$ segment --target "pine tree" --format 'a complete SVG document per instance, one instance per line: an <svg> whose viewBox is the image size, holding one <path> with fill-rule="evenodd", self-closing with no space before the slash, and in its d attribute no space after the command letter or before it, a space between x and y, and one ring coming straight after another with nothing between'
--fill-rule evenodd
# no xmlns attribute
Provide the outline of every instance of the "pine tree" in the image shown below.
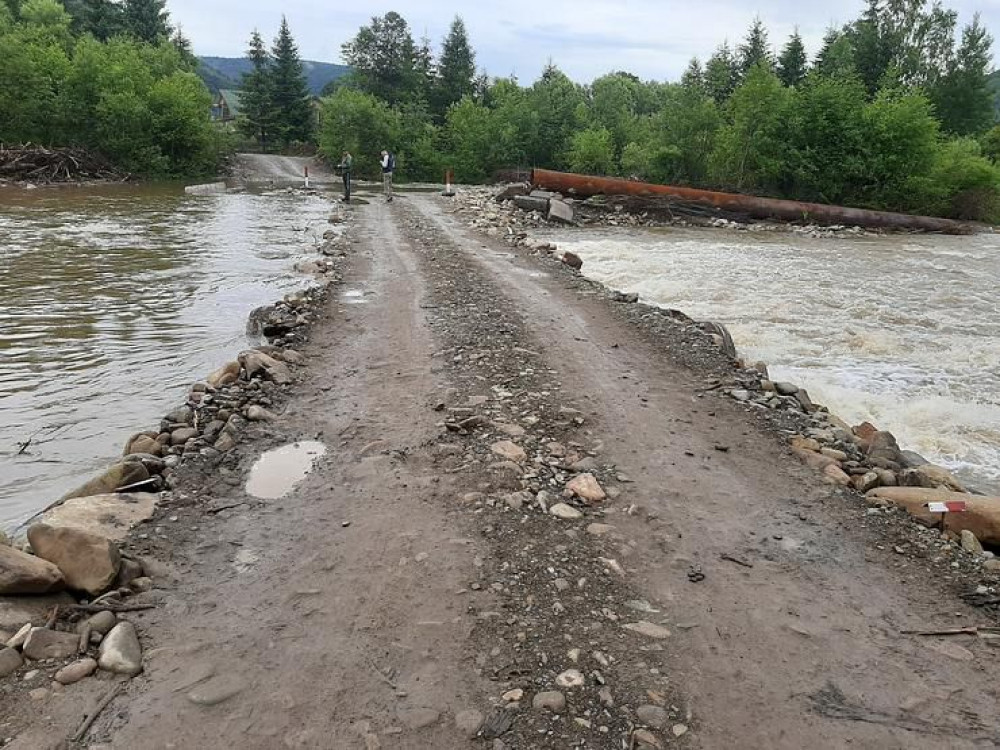
<svg viewBox="0 0 1000 750"><path fill-rule="evenodd" d="M474 90L475 66L475 54L471 47L464 21L457 15L451 25L449 33L443 43L438 69L435 103L435 113L442 117L450 106L467 95L471 96Z"/></svg>
<svg viewBox="0 0 1000 750"><path fill-rule="evenodd" d="M704 76L706 91L710 97L720 104L728 100L738 84L738 70L736 61L727 42L720 46L706 63Z"/></svg>
<svg viewBox="0 0 1000 750"><path fill-rule="evenodd" d="M414 78L418 93L416 99L424 103L429 102L434 96L436 85L436 74L430 38L423 36L420 41L420 45L415 49L414 64Z"/></svg>
<svg viewBox="0 0 1000 750"><path fill-rule="evenodd" d="M284 15L279 31L272 48L272 104L275 124L274 129L275 137L286 146L295 141L308 141L312 136L314 120L311 99L300 56Z"/></svg>
<svg viewBox="0 0 1000 750"><path fill-rule="evenodd" d="M785 46L778 60L777 67L778 76L786 86L791 87L797 86L806 76L808 65L808 60L803 41L797 28Z"/></svg>
<svg viewBox="0 0 1000 750"><path fill-rule="evenodd" d="M252 71L243 75L240 93L240 116L237 124L239 129L246 137L254 139L262 150L266 150L273 136L273 129L275 122L273 107L273 97L272 60L260 33L255 29L251 37L247 57L252 65Z"/></svg>
<svg viewBox="0 0 1000 750"><path fill-rule="evenodd" d="M738 47L738 63L739 79L743 80L754 66L760 64L770 68L774 65L773 55L769 44L767 30L758 16L751 27L744 42Z"/></svg>
<svg viewBox="0 0 1000 750"><path fill-rule="evenodd" d="M824 38L824 43L814 63L814 70L823 75L831 77L840 77L858 75L854 55L854 49L850 37L837 29L830 28Z"/></svg>
<svg viewBox="0 0 1000 750"><path fill-rule="evenodd" d="M354 38L342 46L342 58L353 70L351 76L356 87L381 99L393 106L419 98L419 87L416 74L416 48L407 23L398 13L390 12L383 17L374 17L370 25L361 28Z"/></svg>
<svg viewBox="0 0 1000 750"><path fill-rule="evenodd" d="M169 16L165 8L166 0L124 0L123 7L123 23L125 32L144 42L154 44L161 38L169 38L172 30L169 21Z"/></svg>
<svg viewBox="0 0 1000 750"><path fill-rule="evenodd" d="M701 93L705 93L705 74L700 61L696 56L689 63L681 79L681 85L689 90Z"/></svg>
<svg viewBox="0 0 1000 750"><path fill-rule="evenodd" d="M963 29L961 44L944 79L933 93L939 117L945 130L960 135L981 134L993 124L994 114L993 96L989 87L989 77L993 39L982 24L978 12L971 23Z"/></svg>

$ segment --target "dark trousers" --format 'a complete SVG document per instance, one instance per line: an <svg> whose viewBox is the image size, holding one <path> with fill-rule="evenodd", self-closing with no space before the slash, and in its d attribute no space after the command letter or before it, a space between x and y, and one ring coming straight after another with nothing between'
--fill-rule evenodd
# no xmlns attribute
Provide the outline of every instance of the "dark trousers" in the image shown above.
<svg viewBox="0 0 1000 750"><path fill-rule="evenodd" d="M349 203L351 194L351 174L349 171L345 171L342 176L344 188L344 200Z"/></svg>

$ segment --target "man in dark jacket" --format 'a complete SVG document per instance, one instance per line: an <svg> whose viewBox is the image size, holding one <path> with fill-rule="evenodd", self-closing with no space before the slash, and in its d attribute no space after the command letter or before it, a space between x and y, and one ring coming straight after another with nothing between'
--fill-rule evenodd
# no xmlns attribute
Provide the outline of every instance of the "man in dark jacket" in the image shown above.
<svg viewBox="0 0 1000 750"><path fill-rule="evenodd" d="M386 150L381 151L381 163L384 187L384 191L387 202L393 201L393 176L395 165L395 159L394 155Z"/></svg>
<svg viewBox="0 0 1000 750"><path fill-rule="evenodd" d="M349 152L345 150L342 155L342 159L337 168L341 171L344 188L344 197L343 199L345 203L350 203L351 191L351 176L353 161L353 157Z"/></svg>

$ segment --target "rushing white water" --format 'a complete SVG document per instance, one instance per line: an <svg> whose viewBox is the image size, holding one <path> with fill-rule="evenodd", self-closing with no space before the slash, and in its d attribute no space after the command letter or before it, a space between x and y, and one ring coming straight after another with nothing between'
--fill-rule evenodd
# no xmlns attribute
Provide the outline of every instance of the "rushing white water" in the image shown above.
<svg viewBox="0 0 1000 750"><path fill-rule="evenodd" d="M853 424L865 419L896 434L902 445L956 471L977 489L1000 492L1000 235L966 237L912 236L814 238L782 232L765 233L710 229L672 229L648 231L613 231L553 236L561 249L575 251L584 261L583 273L618 290L639 292L645 301L678 309L697 319L727 324L741 353L750 361L765 360L774 378L806 386L814 400Z"/></svg>

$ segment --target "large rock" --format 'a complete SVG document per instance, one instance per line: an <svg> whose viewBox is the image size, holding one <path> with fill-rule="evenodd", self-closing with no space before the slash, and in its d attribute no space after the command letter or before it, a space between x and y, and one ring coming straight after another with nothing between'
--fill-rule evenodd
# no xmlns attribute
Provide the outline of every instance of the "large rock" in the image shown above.
<svg viewBox="0 0 1000 750"><path fill-rule="evenodd" d="M568 224L574 223L575 217L573 207L566 202L556 199L550 199L547 218L550 221L558 222Z"/></svg>
<svg viewBox="0 0 1000 750"><path fill-rule="evenodd" d="M581 498L588 504L594 504L603 502L607 497L605 492L593 474L587 473L578 476L567 483L566 488Z"/></svg>
<svg viewBox="0 0 1000 750"><path fill-rule="evenodd" d="M15 649L4 647L0 649L0 678L6 677L14 672L22 666L23 660L21 656Z"/></svg>
<svg viewBox="0 0 1000 750"><path fill-rule="evenodd" d="M193 427L184 427L174 430L171 434L171 444L174 446L184 446L188 441L198 437L200 433L198 429Z"/></svg>
<svg viewBox="0 0 1000 750"><path fill-rule="evenodd" d="M571 252L567 251L563 253L561 259L562 263L578 271L583 268L583 261L579 256Z"/></svg>
<svg viewBox="0 0 1000 750"><path fill-rule="evenodd" d="M251 378L260 375L278 384L286 384L292 382L291 372L286 364L275 359L262 352L255 350L249 350L239 354L239 360Z"/></svg>
<svg viewBox="0 0 1000 750"><path fill-rule="evenodd" d="M792 452L804 463L817 471L823 472L829 466L838 466L838 462L834 459L828 456L808 450L800 448L793 448Z"/></svg>
<svg viewBox="0 0 1000 750"><path fill-rule="evenodd" d="M162 447L157 440L157 433L153 432L135 434L127 442L122 456L128 456L134 454L149 454L155 456L161 456Z"/></svg>
<svg viewBox="0 0 1000 750"><path fill-rule="evenodd" d="M24 644L22 651L25 657L35 660L52 659L63 659L77 654L80 640L78 634L53 631L43 627L36 627L31 630Z"/></svg>
<svg viewBox="0 0 1000 750"><path fill-rule="evenodd" d="M91 658L84 658L64 667L57 672L54 677L55 681L65 685L73 684L85 678L97 670L98 665L97 661Z"/></svg>
<svg viewBox="0 0 1000 750"><path fill-rule="evenodd" d="M73 498L47 511L38 518L39 522L55 527L65 527L74 528L116 541L123 541L130 530L153 516L159 499L158 495L150 493L112 493L79 498Z"/></svg>
<svg viewBox="0 0 1000 750"><path fill-rule="evenodd" d="M870 460L875 461L890 462L901 466L903 461L897 441L892 433L885 431L877 431L871 435L867 452Z"/></svg>
<svg viewBox="0 0 1000 750"><path fill-rule="evenodd" d="M102 641L99 652L98 663L101 669L114 673L134 676L142 670L142 655L141 646L134 625L130 622L124 621L117 624Z"/></svg>
<svg viewBox="0 0 1000 750"><path fill-rule="evenodd" d="M240 363L235 361L227 363L212 373L206 378L206 382L213 387L217 388L237 382L241 371L241 367Z"/></svg>
<svg viewBox="0 0 1000 750"><path fill-rule="evenodd" d="M114 465L105 470L102 474L66 494L60 499L64 501L76 497L85 497L116 492L118 488L127 487L148 480L150 476L148 471L141 463L133 462L123 462Z"/></svg>
<svg viewBox="0 0 1000 750"><path fill-rule="evenodd" d="M35 524L28 529L29 542L38 556L55 564L63 574L68 587L96 596L108 589L117 576L121 560L117 546L107 538L71 527L53 527L46 524Z"/></svg>
<svg viewBox="0 0 1000 750"><path fill-rule="evenodd" d="M491 451L505 460L518 464L523 464L527 459L527 455L521 447L510 441L499 441L491 445Z"/></svg>
<svg viewBox="0 0 1000 750"><path fill-rule="evenodd" d="M911 487L940 488L956 492L966 492L965 487L945 468L928 463L904 470L901 475L900 485Z"/></svg>
<svg viewBox="0 0 1000 750"><path fill-rule="evenodd" d="M525 211L536 211L543 214L547 214L549 206L549 198L520 195L513 198L515 205L519 208Z"/></svg>
<svg viewBox="0 0 1000 750"><path fill-rule="evenodd" d="M0 594L42 594L60 590L65 587L63 575L58 568L50 562L5 545L0 545ZM25 623L21 622L18 627Z"/></svg>
<svg viewBox="0 0 1000 750"><path fill-rule="evenodd" d="M1000 497L989 497L925 488L903 487L881 487L866 494L869 498L885 500L905 509L918 520L928 524L935 524L941 521L941 514L930 513L925 506L928 502L966 502L967 512L949 513L944 516L944 528L959 534L964 530L972 532L980 542L992 545L1000 545Z"/></svg>

